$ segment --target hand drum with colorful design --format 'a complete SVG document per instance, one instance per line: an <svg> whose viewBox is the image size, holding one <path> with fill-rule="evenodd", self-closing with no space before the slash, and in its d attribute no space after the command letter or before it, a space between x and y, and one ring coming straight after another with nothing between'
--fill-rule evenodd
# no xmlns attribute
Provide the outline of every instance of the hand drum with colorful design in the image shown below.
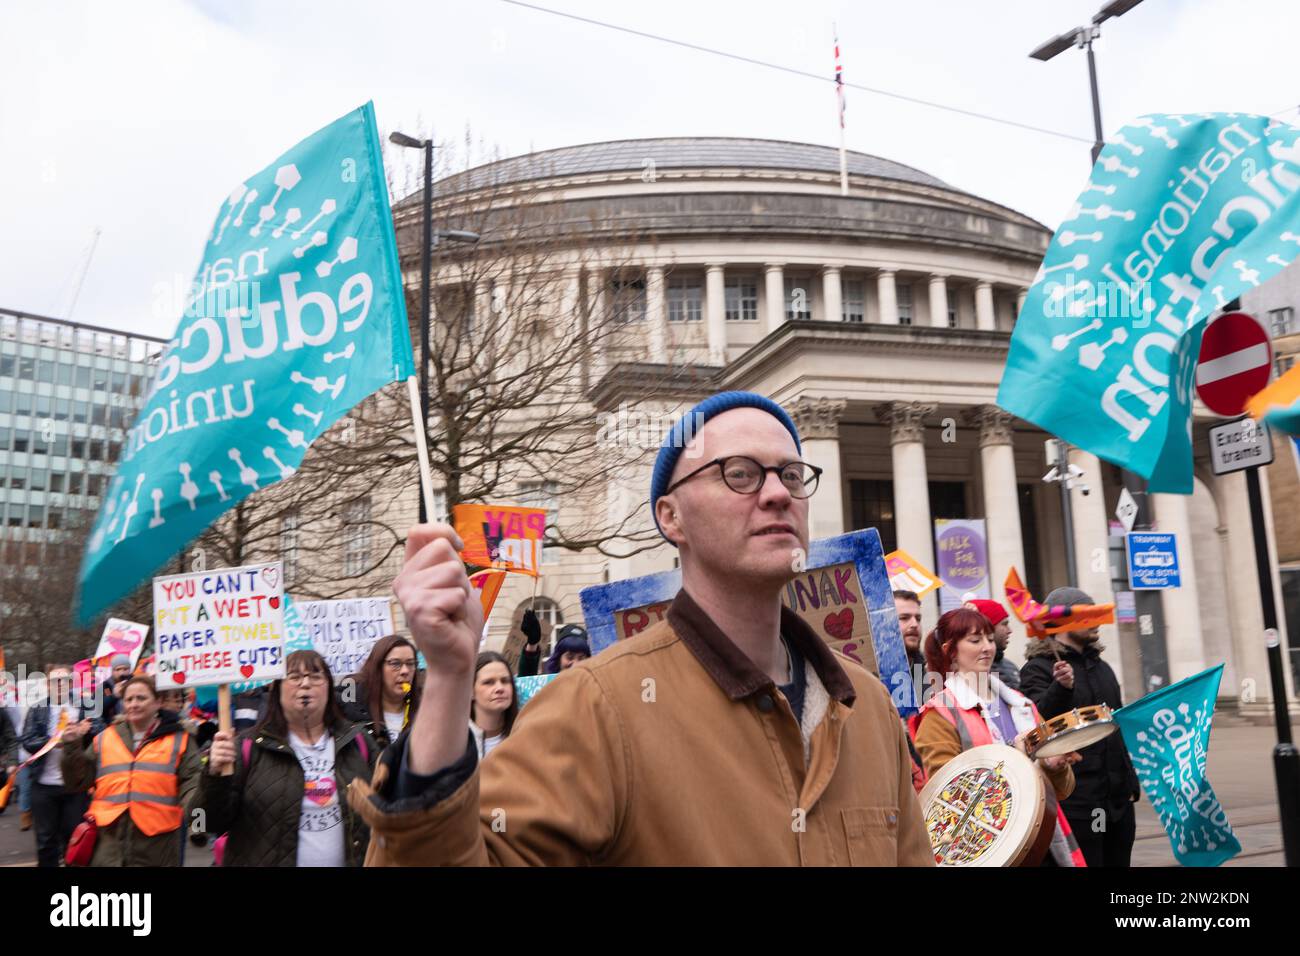
<svg viewBox="0 0 1300 956"><path fill-rule="evenodd" d="M1035 763L1017 749L999 743L976 747L959 754L931 776L919 797L937 866L972 866L993 867L1038 865L1050 844L1055 818L1055 799Z"/></svg>

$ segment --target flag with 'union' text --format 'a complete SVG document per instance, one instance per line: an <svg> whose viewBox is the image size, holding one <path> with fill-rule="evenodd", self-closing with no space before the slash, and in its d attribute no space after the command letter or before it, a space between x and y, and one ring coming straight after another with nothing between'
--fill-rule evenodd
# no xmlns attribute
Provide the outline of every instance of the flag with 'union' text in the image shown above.
<svg viewBox="0 0 1300 956"><path fill-rule="evenodd" d="M1090 177L1051 241L1018 319L997 401L1001 407L1081 448L1148 478L1152 492L1191 493L1193 485L1192 418L1194 376L1206 317L1273 277L1300 255L1300 129L1265 116L1236 113L1147 115L1123 127L1102 150Z"/></svg>
<svg viewBox="0 0 1300 956"><path fill-rule="evenodd" d="M397 252L373 106L369 102L306 138L237 186L220 205L173 338L162 355L152 389L126 439L116 473L102 499L81 563L76 618L82 626L129 592L225 512L258 490L294 474L311 443L351 408L383 386L412 375L414 364Z"/></svg>

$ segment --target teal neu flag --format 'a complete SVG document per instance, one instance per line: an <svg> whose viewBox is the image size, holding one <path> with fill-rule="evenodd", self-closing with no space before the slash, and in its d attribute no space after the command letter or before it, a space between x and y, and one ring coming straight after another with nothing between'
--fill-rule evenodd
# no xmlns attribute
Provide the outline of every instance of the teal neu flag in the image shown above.
<svg viewBox="0 0 1300 956"><path fill-rule="evenodd" d="M235 188L220 206L174 337L164 353L151 392L126 439L117 471L103 498L80 568L77 619L83 626L153 572L227 510L260 489L293 474L311 442L360 401L388 383L411 376L414 365L394 233L373 107L368 103L313 134Z"/></svg>
<svg viewBox="0 0 1300 956"><path fill-rule="evenodd" d="M1176 858L1185 866L1218 866L1242 850L1224 811L1206 777L1206 760L1216 697L1224 667L1223 663L1144 697L1114 713L1140 781L1169 838Z"/></svg>
<svg viewBox="0 0 1300 956"><path fill-rule="evenodd" d="M1128 125L1105 146L1088 180L1051 242L1017 323L997 401L1004 409L1084 449L1148 478L1153 492L1191 493L1193 485L1191 414L1195 372L1205 318L1282 270L1300 254L1300 129L1263 116L1231 113L1147 115Z"/></svg>

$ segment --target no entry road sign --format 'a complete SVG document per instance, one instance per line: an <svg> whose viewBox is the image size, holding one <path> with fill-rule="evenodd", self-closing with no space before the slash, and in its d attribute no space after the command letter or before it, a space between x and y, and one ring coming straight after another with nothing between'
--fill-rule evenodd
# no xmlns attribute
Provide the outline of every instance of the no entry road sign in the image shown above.
<svg viewBox="0 0 1300 956"><path fill-rule="evenodd" d="M1232 312L1219 316L1208 325L1203 335L1196 375L1197 390L1202 400L1211 411L1224 416L1240 415L1244 411L1247 400L1268 384L1272 360L1271 345L1268 334L1258 321L1246 313Z"/></svg>

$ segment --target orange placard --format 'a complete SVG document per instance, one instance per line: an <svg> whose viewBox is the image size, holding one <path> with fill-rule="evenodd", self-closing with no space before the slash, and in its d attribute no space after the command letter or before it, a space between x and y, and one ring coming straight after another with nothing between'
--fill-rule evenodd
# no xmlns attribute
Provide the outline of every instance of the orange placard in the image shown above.
<svg viewBox="0 0 1300 956"><path fill-rule="evenodd" d="M479 593L483 611L483 621L487 621L504 582L506 572L502 570L484 570L470 575L470 582Z"/></svg>
<svg viewBox="0 0 1300 956"><path fill-rule="evenodd" d="M885 556L886 567L892 590L909 590L922 597L944 585L944 581L917 561L908 553L900 549Z"/></svg>
<svg viewBox="0 0 1300 956"><path fill-rule="evenodd" d="M502 505L459 504L453 507L453 524L464 545L461 556L465 563L483 568L492 568L538 576L546 527L546 510Z"/></svg>

